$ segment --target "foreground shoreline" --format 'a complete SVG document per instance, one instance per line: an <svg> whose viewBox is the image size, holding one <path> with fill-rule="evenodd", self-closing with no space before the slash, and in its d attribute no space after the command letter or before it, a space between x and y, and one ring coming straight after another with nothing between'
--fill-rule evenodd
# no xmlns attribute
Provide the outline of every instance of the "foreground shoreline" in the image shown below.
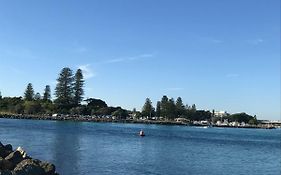
<svg viewBox="0 0 281 175"><path fill-rule="evenodd" d="M11 144L3 145L0 141L0 174L3 175L55 175L60 175L56 172L56 168L54 164L36 159L34 159L27 155L27 153L20 147L16 148L18 149L13 149L12 145Z"/></svg>
<svg viewBox="0 0 281 175"><path fill-rule="evenodd" d="M64 121L85 122L94 122L99 123L97 122L110 123L126 123L143 124L147 124L168 125L175 125L188 126L209 127L231 128L240 128L261 129L277 129L273 126L261 126L257 125L243 126L234 126L216 125L196 124L190 123L171 121L150 120L144 120L124 119L120 119L116 120L105 118L98 118L69 116L67 117L55 116L57 117L46 115L25 115L5 114L0 114L0 118L9 119L20 119L35 120L39 120L60 121Z"/></svg>

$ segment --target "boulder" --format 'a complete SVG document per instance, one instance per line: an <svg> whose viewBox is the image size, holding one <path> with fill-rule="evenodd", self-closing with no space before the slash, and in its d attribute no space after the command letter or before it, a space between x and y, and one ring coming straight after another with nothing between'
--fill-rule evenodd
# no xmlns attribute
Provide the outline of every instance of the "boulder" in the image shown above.
<svg viewBox="0 0 281 175"><path fill-rule="evenodd" d="M12 170L14 168L14 164L9 161L2 158L0 158L0 170Z"/></svg>
<svg viewBox="0 0 281 175"><path fill-rule="evenodd" d="M40 161L38 160L30 159L26 159L22 161L15 167L14 171L14 175L45 175L45 172L43 168L41 167L40 166Z"/></svg>
<svg viewBox="0 0 281 175"><path fill-rule="evenodd" d="M15 151L11 153L6 157L5 158L5 159L11 162L16 166L16 164L20 163L23 159L24 161L24 158L23 158L21 153L19 151Z"/></svg>
<svg viewBox="0 0 281 175"><path fill-rule="evenodd" d="M11 144L8 144L3 147L8 151L11 151L12 153L13 149Z"/></svg>
<svg viewBox="0 0 281 175"><path fill-rule="evenodd" d="M24 159L25 157L26 159L27 155L25 150L22 149L24 148L19 147L15 150L18 151L19 151Z"/></svg>
<svg viewBox="0 0 281 175"><path fill-rule="evenodd" d="M55 173L55 169L56 171L55 165L52 164L47 162L40 162L40 167L42 167L44 169L45 173L45 175L54 175Z"/></svg>
<svg viewBox="0 0 281 175"><path fill-rule="evenodd" d="M2 170L4 171L0 171L0 175L12 175L12 172L8 170Z"/></svg>
<svg viewBox="0 0 281 175"><path fill-rule="evenodd" d="M0 157L4 158L12 152L13 151L9 149L9 145L7 148L3 145L2 144L1 142L0 147Z"/></svg>

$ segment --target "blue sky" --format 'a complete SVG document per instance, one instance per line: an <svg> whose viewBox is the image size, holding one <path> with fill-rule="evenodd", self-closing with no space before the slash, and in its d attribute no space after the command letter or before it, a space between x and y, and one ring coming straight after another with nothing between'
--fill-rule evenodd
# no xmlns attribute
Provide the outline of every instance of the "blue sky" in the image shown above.
<svg viewBox="0 0 281 175"><path fill-rule="evenodd" d="M69 67L75 70L79 67L83 69L86 80L85 89L85 97L101 98L113 106L121 106L128 109L141 109L147 96L152 99L154 105L164 95L176 98L180 95L187 104L196 104L198 109L208 109L225 110L231 113L244 112L257 116L261 119L280 119L280 0L272 0L160 0L85 0L81 1L65 0L57 1L53 0L43 1L32 0L20 1L0 0L0 90L3 96L22 96L29 81L33 84L36 92L42 93L45 85L49 84L54 90L56 78L63 67Z"/></svg>

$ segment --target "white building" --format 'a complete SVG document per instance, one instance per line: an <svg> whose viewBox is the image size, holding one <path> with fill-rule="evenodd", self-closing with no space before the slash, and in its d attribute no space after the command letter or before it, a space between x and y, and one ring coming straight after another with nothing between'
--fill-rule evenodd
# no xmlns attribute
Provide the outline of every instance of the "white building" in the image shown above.
<svg viewBox="0 0 281 175"><path fill-rule="evenodd" d="M223 117L227 116L228 113L225 111L215 111L214 114L215 117Z"/></svg>

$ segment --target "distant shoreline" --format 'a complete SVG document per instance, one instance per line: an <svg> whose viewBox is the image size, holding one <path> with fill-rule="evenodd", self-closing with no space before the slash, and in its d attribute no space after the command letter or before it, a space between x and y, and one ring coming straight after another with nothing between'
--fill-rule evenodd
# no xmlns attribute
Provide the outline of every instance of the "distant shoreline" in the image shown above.
<svg viewBox="0 0 281 175"><path fill-rule="evenodd" d="M143 124L147 124L168 125L173 125L188 126L209 127L231 128L239 128L260 129L276 129L276 127L258 126L228 126L212 125L196 124L180 122L173 121L169 121L149 120L143 120L125 119L121 119L117 120L101 118L81 117L71 116L65 117L57 116L57 117L46 115L26 115L4 114L0 114L0 118L9 119L20 119L35 120L39 120L60 121L67 121L82 122L109 123L128 123Z"/></svg>

